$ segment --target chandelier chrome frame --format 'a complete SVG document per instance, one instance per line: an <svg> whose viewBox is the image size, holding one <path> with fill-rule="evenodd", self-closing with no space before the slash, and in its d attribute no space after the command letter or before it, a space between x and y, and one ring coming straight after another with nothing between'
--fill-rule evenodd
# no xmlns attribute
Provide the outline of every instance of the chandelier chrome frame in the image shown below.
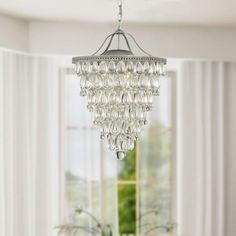
<svg viewBox="0 0 236 236"><path fill-rule="evenodd" d="M152 95L159 95L159 77L165 74L163 68L167 61L163 58L155 57L146 52L137 42L135 38L129 33L124 32L121 28L122 18L122 1L118 1L119 10L118 17L118 29L113 33L108 35L98 49L90 56L81 56L72 58L72 63L76 65L75 71L81 78L81 96L88 95L88 110L95 113L95 117L94 124L100 126L101 130L101 139L107 137L109 150L115 150L118 159L123 159L128 151L134 147L134 142L138 137L142 126L147 123L146 116L146 112L151 110L152 99ZM130 38L143 55L137 55L133 53L128 39ZM114 42L117 37L117 48L111 48ZM121 48L121 39L127 48ZM108 81L113 85L107 85ZM116 95L115 102L113 101Z"/></svg>
<svg viewBox="0 0 236 236"><path fill-rule="evenodd" d="M92 62L95 61L104 61L111 60L118 61L122 59L123 60L128 61L128 60L145 62L146 61L151 61L165 65L166 63L166 59L158 57L155 57L151 55L142 49L133 36L129 33L127 33L120 29L118 29L113 33L109 35L108 35L102 44L95 53L94 53L90 56L85 56L75 57L72 59L72 63L75 64L78 62L83 61L81 62L88 61ZM132 50L128 40L127 36L131 37L131 38L135 44L145 55L146 56L135 56ZM127 45L128 49L129 50L120 49L120 36L123 36ZM110 49L110 45L111 46L115 36L118 36L118 49ZM109 38L110 38L109 42L106 48L101 54L97 55L97 54L103 47Z"/></svg>

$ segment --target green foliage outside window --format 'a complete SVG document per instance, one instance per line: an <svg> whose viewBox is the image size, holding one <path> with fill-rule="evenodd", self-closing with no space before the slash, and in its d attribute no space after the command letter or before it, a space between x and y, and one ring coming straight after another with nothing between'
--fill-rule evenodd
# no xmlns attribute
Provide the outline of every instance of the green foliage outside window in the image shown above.
<svg viewBox="0 0 236 236"><path fill-rule="evenodd" d="M125 159L122 160L122 162L119 162L120 166L119 165L120 169L118 175L118 179L121 180L135 180L136 178L136 145L135 148L133 150L129 151Z"/></svg>
<svg viewBox="0 0 236 236"><path fill-rule="evenodd" d="M136 192L136 187L134 184L130 185L126 185L120 185L118 186L119 208L119 230L120 234L135 234L136 232L136 196L135 198Z"/></svg>
<svg viewBox="0 0 236 236"><path fill-rule="evenodd" d="M119 217L119 230L120 234L135 234L136 230L136 185L132 183L133 184L120 184L118 185ZM123 180L127 181L136 179L136 148L132 149L134 150L129 151L126 158L119 163L120 165L118 179L122 181Z"/></svg>

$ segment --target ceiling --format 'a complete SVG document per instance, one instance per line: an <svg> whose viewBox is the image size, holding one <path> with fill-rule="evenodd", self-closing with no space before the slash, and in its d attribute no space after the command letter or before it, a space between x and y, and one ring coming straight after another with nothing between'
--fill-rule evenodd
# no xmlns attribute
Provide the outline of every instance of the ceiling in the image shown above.
<svg viewBox="0 0 236 236"><path fill-rule="evenodd" d="M236 0L123 0L124 20L128 22L141 23L164 24L204 25L215 25L236 26ZM16 16L31 20L33 19L40 20L64 20L86 22L97 23L112 22L117 19L117 0L0 0L0 12L2 13Z"/></svg>

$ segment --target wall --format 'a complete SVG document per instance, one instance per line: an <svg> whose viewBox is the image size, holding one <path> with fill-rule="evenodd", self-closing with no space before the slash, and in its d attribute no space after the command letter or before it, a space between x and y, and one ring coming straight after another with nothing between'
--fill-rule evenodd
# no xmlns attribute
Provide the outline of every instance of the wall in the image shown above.
<svg viewBox="0 0 236 236"><path fill-rule="evenodd" d="M24 51L28 51L33 53L48 54L86 55L94 52L103 40L106 35L114 31L116 25L107 23L106 25L98 24L67 22L27 21L22 19L6 16L0 14L0 47L4 47ZM172 58L200 58L220 60L236 60L236 28L230 27L214 27L192 26L172 26L136 24L124 24L125 30L133 34L140 43L143 48L155 55Z"/></svg>
<svg viewBox="0 0 236 236"><path fill-rule="evenodd" d="M29 41L29 23L25 20L24 20L17 18L7 16L0 14L0 47L2 47L19 50L24 51L28 51Z"/></svg>
<svg viewBox="0 0 236 236"><path fill-rule="evenodd" d="M236 40L236 28L217 27L189 26L166 26L129 24L124 26L125 30L133 34L141 44L141 46L154 55L176 58L201 58L223 60L236 60L236 48L235 44ZM71 54L86 55L94 52L108 34L114 31L115 25L108 24L104 25L83 23L42 22L34 21L30 23L30 51L43 53L58 54Z"/></svg>

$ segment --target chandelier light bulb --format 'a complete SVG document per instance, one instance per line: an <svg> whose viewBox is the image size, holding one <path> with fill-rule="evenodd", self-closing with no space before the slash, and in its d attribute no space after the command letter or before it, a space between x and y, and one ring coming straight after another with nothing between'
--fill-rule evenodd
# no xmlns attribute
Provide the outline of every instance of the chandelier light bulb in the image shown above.
<svg viewBox="0 0 236 236"><path fill-rule="evenodd" d="M128 151L134 148L134 142L139 137L142 127L147 124L147 112L152 111L152 102L153 96L159 95L160 84L159 81L160 77L164 75L164 66L166 63L166 59L152 56L144 51L137 43L135 39L132 35L121 30L122 10L122 5L119 1L119 12L118 29L113 33L108 36L100 47L93 55L89 56L76 57L72 60L75 65L75 71L80 80L80 96L87 96L87 109L94 114L94 119L93 123L100 128L100 138L107 140L108 148L116 153L117 159L122 160ZM138 56L133 54L127 37L131 38L144 55ZM118 44L116 49L110 49L115 37L117 38ZM128 49L120 49L120 41L123 39ZM102 54L98 54L106 44L108 44Z"/></svg>

